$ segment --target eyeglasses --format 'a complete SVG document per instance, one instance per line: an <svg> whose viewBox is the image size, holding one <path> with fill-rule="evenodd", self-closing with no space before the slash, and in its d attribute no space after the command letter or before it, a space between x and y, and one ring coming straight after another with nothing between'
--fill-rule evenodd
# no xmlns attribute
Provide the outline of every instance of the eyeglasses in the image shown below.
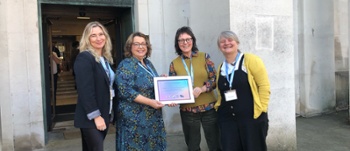
<svg viewBox="0 0 350 151"><path fill-rule="evenodd" d="M184 42L188 43L192 42L192 38L188 38L186 39L179 39L178 42L182 44L186 43Z"/></svg>
<svg viewBox="0 0 350 151"><path fill-rule="evenodd" d="M141 43L132 43L132 45L138 48L142 48L147 46L147 44L143 43L139 44Z"/></svg>

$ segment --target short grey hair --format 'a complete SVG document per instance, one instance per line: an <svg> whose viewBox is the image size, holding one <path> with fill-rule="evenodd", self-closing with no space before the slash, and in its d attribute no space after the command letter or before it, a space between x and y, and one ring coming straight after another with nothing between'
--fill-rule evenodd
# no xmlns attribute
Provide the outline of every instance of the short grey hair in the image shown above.
<svg viewBox="0 0 350 151"><path fill-rule="evenodd" d="M234 40L238 44L240 43L238 37L234 32L230 31L223 31L223 33L222 31L218 37L217 42L218 47L220 47L220 41L222 38L226 38L226 39L230 38Z"/></svg>

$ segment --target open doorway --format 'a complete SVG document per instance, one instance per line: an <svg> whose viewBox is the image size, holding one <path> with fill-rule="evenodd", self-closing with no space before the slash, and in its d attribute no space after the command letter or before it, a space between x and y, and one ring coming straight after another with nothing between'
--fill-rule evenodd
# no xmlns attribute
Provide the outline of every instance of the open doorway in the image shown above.
<svg viewBox="0 0 350 151"><path fill-rule="evenodd" d="M77 53L76 43L80 40L83 31L87 23L94 21L98 21L106 27L111 37L113 46L112 54L115 62L114 69L123 58L123 46L128 35L133 31L131 9L130 7L89 6L85 5L44 4L41 4L42 32L42 39L44 59L45 79L45 100L46 104L45 109L47 131L52 130L56 122L71 120L73 120L75 107L77 99L77 94L75 86L74 74L73 69L74 57ZM55 92L54 64L52 61L52 52L57 48L59 52L56 53L62 58L62 63L57 66L57 82L56 97Z"/></svg>

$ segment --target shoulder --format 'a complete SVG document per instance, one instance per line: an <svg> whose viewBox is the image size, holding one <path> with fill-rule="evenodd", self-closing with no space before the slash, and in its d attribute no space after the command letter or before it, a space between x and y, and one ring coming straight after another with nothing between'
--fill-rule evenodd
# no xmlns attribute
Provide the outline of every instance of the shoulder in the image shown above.
<svg viewBox="0 0 350 151"><path fill-rule="evenodd" d="M145 63L148 64L153 65L151 61L148 59L144 59Z"/></svg>
<svg viewBox="0 0 350 151"><path fill-rule="evenodd" d="M199 50L196 54L197 57L200 58L209 59L210 57L210 55L208 53L204 52L199 52Z"/></svg>
<svg viewBox="0 0 350 151"><path fill-rule="evenodd" d="M119 66L125 64L129 63L130 61L130 59L128 58L126 58L122 60L119 64Z"/></svg>
<svg viewBox="0 0 350 151"><path fill-rule="evenodd" d="M82 57L93 58L93 55L88 51L82 51L84 52L80 52L77 56L78 57Z"/></svg>
<svg viewBox="0 0 350 151"><path fill-rule="evenodd" d="M94 57L91 53L87 51L82 51L84 52L79 53L76 58L76 62L84 61L95 62L95 58Z"/></svg>
<svg viewBox="0 0 350 151"><path fill-rule="evenodd" d="M177 56L175 59L174 58L172 62L182 61L181 56Z"/></svg>
<svg viewBox="0 0 350 151"><path fill-rule="evenodd" d="M256 60L261 60L260 57L254 54L250 53L244 53L244 60L247 60L245 61L250 62Z"/></svg>
<svg viewBox="0 0 350 151"><path fill-rule="evenodd" d="M197 51L196 53L199 55L207 54L205 52Z"/></svg>
<svg viewBox="0 0 350 151"><path fill-rule="evenodd" d="M258 56L254 54L249 53L245 53L244 56L244 62L245 66L249 67L248 68L252 67L256 68L254 67L260 68L258 67L264 66L264 64L261 58Z"/></svg>
<svg viewBox="0 0 350 151"><path fill-rule="evenodd" d="M198 51L197 52L196 54L199 56L204 56L209 55L207 53Z"/></svg>
<svg viewBox="0 0 350 151"><path fill-rule="evenodd" d="M57 47L53 47L53 52L55 52L59 57L60 53L60 52L58 48Z"/></svg>
<svg viewBox="0 0 350 151"><path fill-rule="evenodd" d="M220 70L221 66L222 68L223 62L222 62L220 63L219 64L217 69Z"/></svg>
<svg viewBox="0 0 350 151"><path fill-rule="evenodd" d="M131 66L132 64L136 64L136 62L131 58L126 58L124 59L119 63L118 68L122 67L123 66Z"/></svg>

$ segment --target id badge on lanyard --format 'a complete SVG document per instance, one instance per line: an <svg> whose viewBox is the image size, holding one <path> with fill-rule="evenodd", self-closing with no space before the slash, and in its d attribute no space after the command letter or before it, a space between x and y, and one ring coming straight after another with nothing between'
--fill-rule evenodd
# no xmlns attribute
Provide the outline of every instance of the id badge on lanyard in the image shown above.
<svg viewBox="0 0 350 151"><path fill-rule="evenodd" d="M233 66L233 70L230 77L229 78L227 63L225 64L226 66L226 78L229 84L230 90L229 90L224 93L225 95L225 97L226 101L230 101L237 100L237 94L235 89L231 89L231 88L233 81L236 65L238 64L238 60L239 60L240 53L238 52L237 56L236 54L235 65Z"/></svg>
<svg viewBox="0 0 350 151"><path fill-rule="evenodd" d="M225 97L226 101L230 101L237 100L237 94L235 89L231 90L229 90L224 93L225 95Z"/></svg>
<svg viewBox="0 0 350 151"><path fill-rule="evenodd" d="M110 100L112 100L115 95L114 90L114 89L110 87Z"/></svg>

